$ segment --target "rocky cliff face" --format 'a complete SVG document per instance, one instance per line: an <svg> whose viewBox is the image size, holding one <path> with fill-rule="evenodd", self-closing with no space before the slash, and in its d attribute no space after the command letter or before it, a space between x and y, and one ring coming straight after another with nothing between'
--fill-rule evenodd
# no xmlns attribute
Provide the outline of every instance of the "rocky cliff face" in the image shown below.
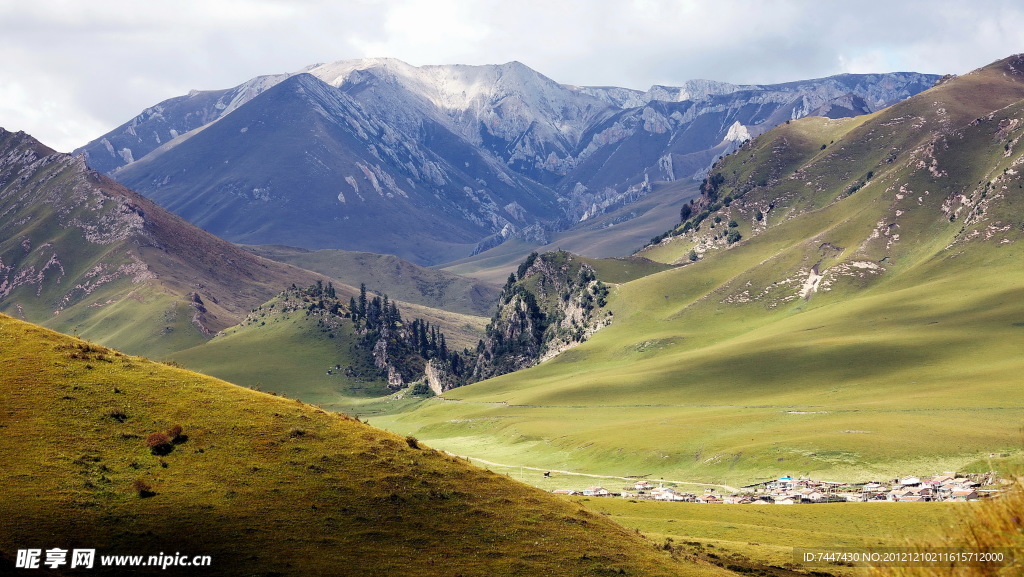
<svg viewBox="0 0 1024 577"><path fill-rule="evenodd" d="M198 92L155 105L128 123L79 150L90 163L208 229L231 240L254 244L289 244L311 248L346 248L398 254L418 262L439 262L438 254L459 257L514 237L543 243L551 233L644 197L653 182L701 177L716 157L729 153L742 141L780 123L811 114L848 115L877 110L930 87L938 77L918 74L850 75L769 86L744 86L693 80L680 87L655 86L646 91L610 87L591 88L562 85L517 62L493 66L412 66L390 58L318 64L292 75L261 77L228 91ZM386 233L430 220L442 223L436 230L419 231L426 246L413 250L404 235ZM302 236L289 232L297 218L308 224ZM376 235L360 228L369 218L375 222Z"/></svg>
<svg viewBox="0 0 1024 577"><path fill-rule="evenodd" d="M471 380L481 380L533 366L583 342L599 329L611 322L611 315L604 310L609 288L597 279L593 269L570 253L561 251L542 255L532 254L521 264L516 274L510 276L504 288L495 314L487 328L486 338L478 344L476 363Z"/></svg>

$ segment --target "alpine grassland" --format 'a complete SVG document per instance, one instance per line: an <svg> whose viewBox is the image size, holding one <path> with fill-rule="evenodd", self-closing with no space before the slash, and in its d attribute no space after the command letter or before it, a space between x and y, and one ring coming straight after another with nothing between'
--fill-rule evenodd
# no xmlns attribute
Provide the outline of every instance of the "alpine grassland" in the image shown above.
<svg viewBox="0 0 1024 577"><path fill-rule="evenodd" d="M126 569L100 566L103 555L173 555L210 556L211 565L200 570L174 568L188 575L248 575L713 575L725 573L708 563L677 560L637 534L576 503L568 502L435 450L416 439L378 430L360 421L298 401L262 393L66 336L0 315L0 495L0 569L12 573L17 551L31 549L96 549L95 575L122 575ZM164 574L170 569L138 567L134 574Z"/></svg>
<svg viewBox="0 0 1024 577"><path fill-rule="evenodd" d="M315 285L305 289L290 289L256 308L237 325L219 333L201 345L172 353L166 358L180 365L239 385L301 399L330 410L361 414L391 395L403 396L413 381L423 381L422 360L414 367L392 349L380 349L356 328L345 305L348 301L347 287L332 298L310 297ZM395 303L404 317L403 326L411 326L415 319L438 328L454 351L474 346L482 335L485 319L406 303ZM387 364L403 369L410 382L389 387Z"/></svg>
<svg viewBox="0 0 1024 577"><path fill-rule="evenodd" d="M271 301L250 317L251 321L232 328L203 345L172 354L171 359L183 366L240 385L293 398L300 398L325 409L350 412L352 398L385 396L389 393L386 380L380 378L368 354L356 348L356 337L350 323L344 323L337 329L326 329L300 311L292 315L275 310L275 302Z"/></svg>
<svg viewBox="0 0 1024 577"><path fill-rule="evenodd" d="M572 497L573 501L580 502L624 526L640 530L664 549L717 563L743 573L757 573L771 568L791 570L806 574L821 571L834 575L863 576L866 570L841 563L808 564L794 555L794 548L821 549L854 548L868 550L909 546L914 541L943 538L952 543L961 543L970 538L964 531L959 519L976 516L985 509L977 503L836 503L805 506L749 505L709 505L697 503L665 503L611 499L592 499Z"/></svg>
<svg viewBox="0 0 1024 577"><path fill-rule="evenodd" d="M533 368L451 391L410 411L382 409L373 422L454 452L507 464L615 475L646 475L736 486L787 474L839 481L862 481L939 473L987 462L1010 464L1022 458L1024 343L1024 168L1024 62L1014 57L957 78L873 115L845 120L809 118L780 125L716 163L683 220L635 256L676 267L638 277L620 276L607 301L613 320L585 343Z"/></svg>

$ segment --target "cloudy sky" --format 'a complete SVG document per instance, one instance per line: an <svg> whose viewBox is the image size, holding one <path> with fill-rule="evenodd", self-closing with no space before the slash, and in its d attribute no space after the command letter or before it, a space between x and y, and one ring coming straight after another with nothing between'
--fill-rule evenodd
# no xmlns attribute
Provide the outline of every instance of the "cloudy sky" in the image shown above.
<svg viewBox="0 0 1024 577"><path fill-rule="evenodd" d="M1024 4L1009 0L933 0L834 2L826 0L319 0L177 0L159 3L130 0L0 0L0 127L28 132L59 151L70 151L120 125L150 105L192 90L232 87L256 75L295 71L313 63L372 56L390 56L415 64L489 64L517 60L564 84L609 85L645 89L654 84L676 85L696 77L740 83L774 83L846 73L906 71L961 74L1024 49Z"/></svg>

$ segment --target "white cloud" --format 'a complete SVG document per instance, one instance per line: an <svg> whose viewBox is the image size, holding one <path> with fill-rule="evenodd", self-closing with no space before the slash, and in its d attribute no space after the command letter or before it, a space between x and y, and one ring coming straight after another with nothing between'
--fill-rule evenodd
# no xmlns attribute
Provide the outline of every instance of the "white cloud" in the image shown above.
<svg viewBox="0 0 1024 577"><path fill-rule="evenodd" d="M402 2L388 3L383 29L378 36L370 37L362 35L354 36L353 43L365 56L397 57L417 65L444 63L462 60L472 53L480 53L481 46L490 34L490 28L479 17L475 9L480 4L456 0L406 0Z"/></svg>
<svg viewBox="0 0 1024 577"><path fill-rule="evenodd" d="M42 80L26 83L17 81L0 84L0 126L13 131L23 130L38 137L36 128L45 127L46 138L43 143L63 152L69 152L73 147L73 143L80 143L83 134L101 134L110 128L96 121L86 114L69 117L64 113L75 105L62 98L60 85ZM38 86L48 86L49 88L41 91ZM40 92L51 95L40 97Z"/></svg>

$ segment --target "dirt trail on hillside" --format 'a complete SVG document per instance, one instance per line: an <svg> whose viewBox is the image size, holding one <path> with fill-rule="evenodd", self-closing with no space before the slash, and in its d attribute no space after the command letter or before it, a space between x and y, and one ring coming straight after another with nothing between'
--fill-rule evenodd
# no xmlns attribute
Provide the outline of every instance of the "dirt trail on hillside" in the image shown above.
<svg viewBox="0 0 1024 577"><path fill-rule="evenodd" d="M501 464L478 458L458 455L445 451L450 455L466 459L472 462L481 463L485 465L510 468L514 469L517 468L534 471L538 471L563 474L602 479L610 479L623 480L633 482L639 480L639 477L625 477L606 475L590 474L561 470L541 468L517 465ZM645 480L656 483L670 483L682 485L695 485L707 487L718 487L730 492L739 492L737 488L726 485L707 483L701 483L666 479L646 478L645 476Z"/></svg>

